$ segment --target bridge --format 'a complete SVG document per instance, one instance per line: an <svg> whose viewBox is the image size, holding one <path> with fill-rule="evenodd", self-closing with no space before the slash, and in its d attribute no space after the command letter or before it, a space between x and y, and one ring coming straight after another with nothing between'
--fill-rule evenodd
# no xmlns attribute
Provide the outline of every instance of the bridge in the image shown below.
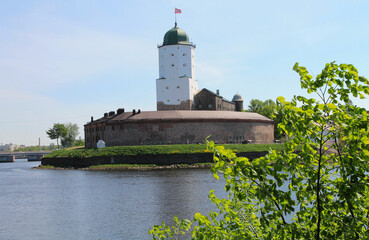
<svg viewBox="0 0 369 240"><path fill-rule="evenodd" d="M3 162L14 162L16 158L25 158L29 160L27 161L40 161L42 157L52 152L50 151L36 151L32 152L0 152L0 163Z"/></svg>

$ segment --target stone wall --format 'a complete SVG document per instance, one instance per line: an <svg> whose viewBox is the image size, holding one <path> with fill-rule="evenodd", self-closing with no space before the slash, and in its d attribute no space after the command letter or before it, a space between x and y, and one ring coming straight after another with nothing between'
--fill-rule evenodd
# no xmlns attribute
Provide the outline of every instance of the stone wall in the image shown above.
<svg viewBox="0 0 369 240"><path fill-rule="evenodd" d="M253 143L273 143L274 138L273 133L273 123L269 122L261 122L229 120L208 120L204 121L188 120L180 121L156 121L142 122L136 121L132 122L112 123L101 124L99 128L86 136L86 148L96 147L96 142L101 139L105 141L106 146L142 145L180 144L190 144L203 143L205 139L210 135L209 139L217 143L241 143L246 140L250 140ZM92 138L90 137L92 133Z"/></svg>
<svg viewBox="0 0 369 240"><path fill-rule="evenodd" d="M191 110L192 108L192 100L188 100L186 101L182 101L177 105L165 104L165 103L161 101L157 102L157 109L158 111L165 110Z"/></svg>
<svg viewBox="0 0 369 240"><path fill-rule="evenodd" d="M178 154L156 155L147 155L125 156L110 156L100 157L82 158L84 159L76 158L42 158L41 165L45 166L47 165L51 165L55 167L60 167L67 168L65 167L76 168L83 168L88 167L93 165L110 164L149 164L164 165L185 164L208 163L213 163L213 153L193 153L191 154ZM264 156L268 153L266 152L246 152L242 153L237 153L237 156L250 158L248 159L252 160Z"/></svg>

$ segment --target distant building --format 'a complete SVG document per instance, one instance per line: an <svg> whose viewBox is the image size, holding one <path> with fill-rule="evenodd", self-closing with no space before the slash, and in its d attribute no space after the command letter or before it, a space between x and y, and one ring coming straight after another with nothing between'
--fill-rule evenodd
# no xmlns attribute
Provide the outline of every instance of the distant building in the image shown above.
<svg viewBox="0 0 369 240"><path fill-rule="evenodd" d="M244 142L261 143L272 143L274 139L274 122L267 118L256 113L243 112L243 99L239 94L235 94L231 102L219 95L219 90L215 93L205 88L201 90L198 89L198 84L195 73L195 45L189 41L188 35L176 25L164 34L163 44L158 46L159 52L159 77L156 81L157 111L138 111L126 112L122 109L105 113L103 117L95 120L91 116L91 121L84 126L86 148L96 147L99 140L103 140L107 146L133 145L202 143L207 137L217 143L240 143Z"/></svg>
<svg viewBox="0 0 369 240"><path fill-rule="evenodd" d="M11 144L0 145L0 152L13 152L15 150L19 148L20 147L16 144L9 143Z"/></svg>

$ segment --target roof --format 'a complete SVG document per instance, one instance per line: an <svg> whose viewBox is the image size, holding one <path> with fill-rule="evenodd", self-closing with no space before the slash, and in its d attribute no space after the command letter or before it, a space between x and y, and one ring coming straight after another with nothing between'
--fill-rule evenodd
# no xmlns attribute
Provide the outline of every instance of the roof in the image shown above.
<svg viewBox="0 0 369 240"><path fill-rule="evenodd" d="M175 23L175 27L166 32L166 33L164 36L163 43L163 47L164 45L168 45L183 44L190 45L189 38L185 31L177 27L177 23Z"/></svg>
<svg viewBox="0 0 369 240"><path fill-rule="evenodd" d="M236 94L235 94L232 100L232 102L239 101L243 101L242 97L240 96L242 95Z"/></svg>
<svg viewBox="0 0 369 240"><path fill-rule="evenodd" d="M260 122L273 123L274 121L257 113L249 112L223 111L191 110L172 110L168 111L142 111L133 115L133 112L125 112L120 114L116 114L111 118L102 118L97 120L91 123L97 123L104 122L108 123L121 122L135 122L168 121L197 121L201 122L208 121L223 121Z"/></svg>
<svg viewBox="0 0 369 240"><path fill-rule="evenodd" d="M202 91L207 91L213 95L220 98L224 101L227 102L232 103L232 101L229 101L229 100L225 98L220 95L219 95L216 93L206 88L203 88L203 89L196 93L196 94L201 92Z"/></svg>

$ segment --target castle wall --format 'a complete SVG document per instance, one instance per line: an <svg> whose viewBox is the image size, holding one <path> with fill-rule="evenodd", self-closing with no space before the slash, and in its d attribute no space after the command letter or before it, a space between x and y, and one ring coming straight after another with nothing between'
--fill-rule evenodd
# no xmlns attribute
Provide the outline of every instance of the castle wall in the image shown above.
<svg viewBox="0 0 369 240"><path fill-rule="evenodd" d="M167 110L191 110L193 106L193 104L192 100L188 100L186 101L181 101L180 104L165 104L163 101L157 102L157 107L158 111Z"/></svg>
<svg viewBox="0 0 369 240"><path fill-rule="evenodd" d="M182 121L155 121L141 122L137 121L120 123L111 123L99 128L99 131L91 132L87 129L86 142L86 148L95 147L98 140L97 135L105 142L106 146L137 145L176 144L183 144L204 143L205 138L210 136L209 140L212 140L217 143L242 143L242 141L249 140L253 143L273 143L274 138L273 133L273 123L269 122L258 122L239 120L208 120L204 121L188 120ZM90 138L87 135L93 133Z"/></svg>

